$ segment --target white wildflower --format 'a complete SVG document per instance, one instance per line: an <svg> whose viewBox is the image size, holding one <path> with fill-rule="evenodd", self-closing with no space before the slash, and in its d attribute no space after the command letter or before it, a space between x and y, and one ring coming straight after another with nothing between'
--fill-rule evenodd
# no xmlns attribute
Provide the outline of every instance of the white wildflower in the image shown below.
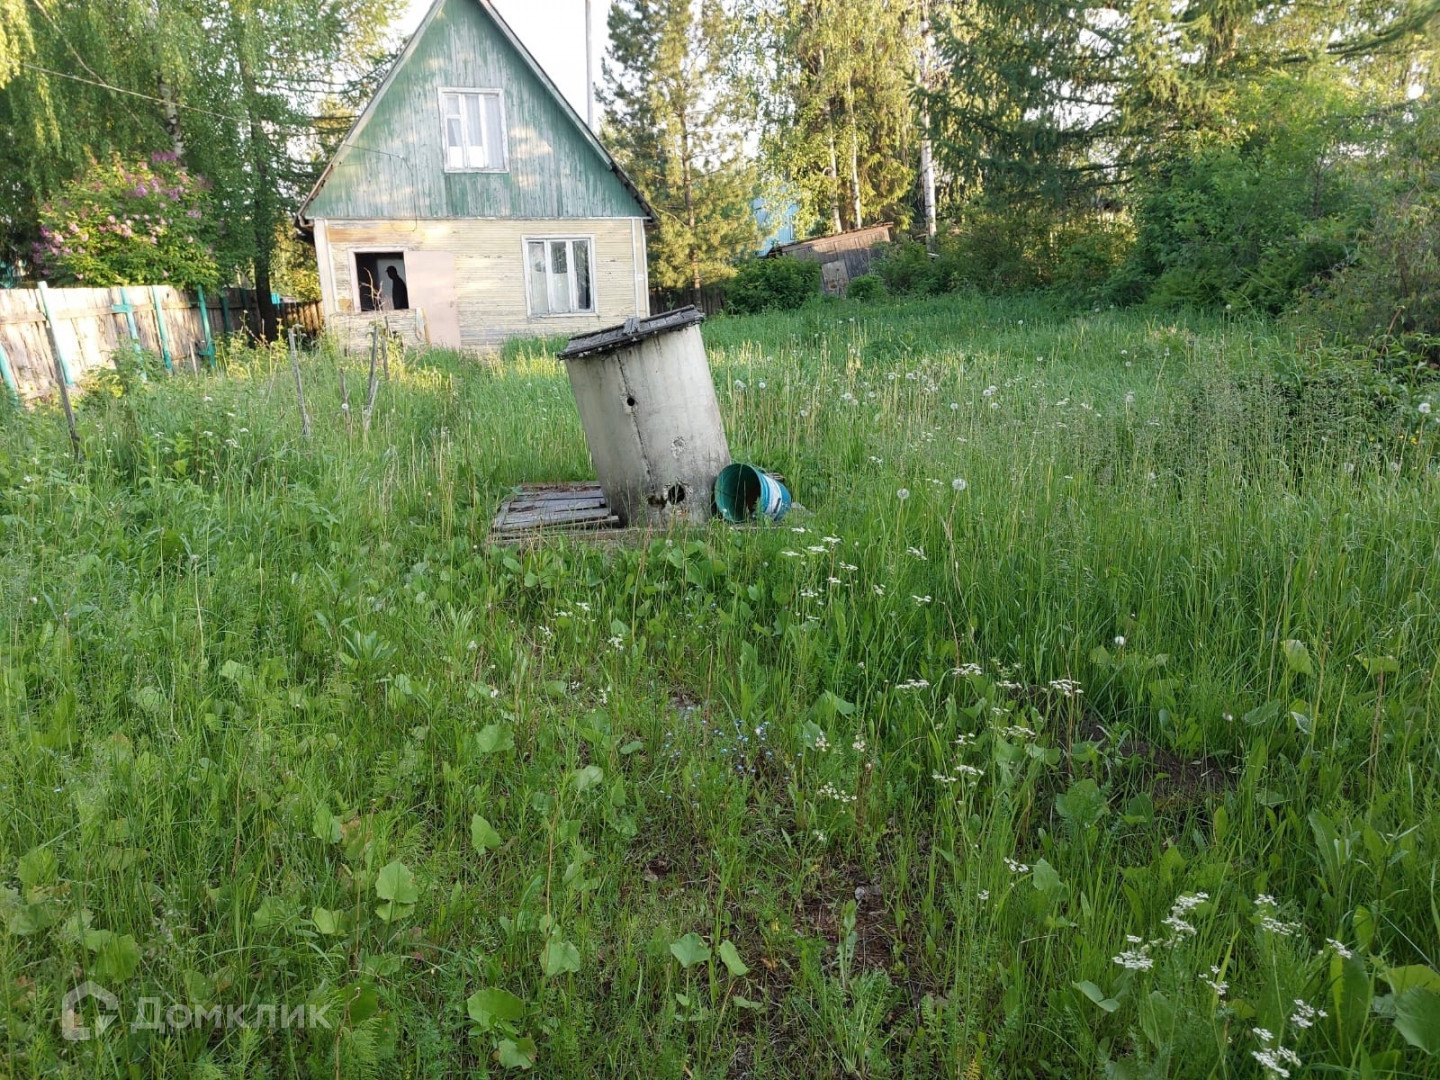
<svg viewBox="0 0 1440 1080"><path fill-rule="evenodd" d="M903 488L898 489L896 493L897 497L900 501L906 501L910 496L910 492L908 488L901 487Z"/></svg>
<svg viewBox="0 0 1440 1080"><path fill-rule="evenodd" d="M1354 954L1349 948L1339 941L1334 939L1327 939L1326 943L1336 954L1345 959L1353 958Z"/></svg>
<svg viewBox="0 0 1440 1080"><path fill-rule="evenodd" d="M966 479L962 478L956 478L951 481L952 489L957 492L964 492L968 487L968 483Z"/></svg>
<svg viewBox="0 0 1440 1080"><path fill-rule="evenodd" d="M1294 1011L1289 1018L1289 1022L1298 1028L1304 1029L1312 1027L1316 1019L1323 1018L1329 1015L1323 1010L1312 1006L1300 999L1294 999Z"/></svg>
<svg viewBox="0 0 1440 1080"><path fill-rule="evenodd" d="M952 669L951 674L957 677L961 677L978 676L982 674L982 669L979 664L973 663L967 663Z"/></svg>
<svg viewBox="0 0 1440 1080"><path fill-rule="evenodd" d="M1123 648L1127 642L1123 635L1117 635L1114 639L1114 645L1118 648Z"/></svg>
<svg viewBox="0 0 1440 1080"><path fill-rule="evenodd" d="M1112 962L1121 966L1127 970L1136 971L1147 971L1153 968L1154 962L1142 946L1141 948L1125 950L1112 958Z"/></svg>
<svg viewBox="0 0 1440 1080"><path fill-rule="evenodd" d="M1030 872L1030 866L1007 856L1004 861L1008 869L1014 874L1022 874Z"/></svg>

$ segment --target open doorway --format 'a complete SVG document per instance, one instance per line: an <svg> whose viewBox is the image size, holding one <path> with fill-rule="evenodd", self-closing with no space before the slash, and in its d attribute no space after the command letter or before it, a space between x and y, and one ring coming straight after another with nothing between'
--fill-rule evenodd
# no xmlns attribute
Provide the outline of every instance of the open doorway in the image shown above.
<svg viewBox="0 0 1440 1080"><path fill-rule="evenodd" d="M404 252L356 252L355 257L355 270L359 296L359 310L364 311L388 310L393 311L406 310L411 307Z"/></svg>

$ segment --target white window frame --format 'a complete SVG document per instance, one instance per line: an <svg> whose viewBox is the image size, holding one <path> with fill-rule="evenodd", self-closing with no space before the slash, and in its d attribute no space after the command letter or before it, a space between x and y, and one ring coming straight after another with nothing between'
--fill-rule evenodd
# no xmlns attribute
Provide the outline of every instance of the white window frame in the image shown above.
<svg viewBox="0 0 1440 1080"><path fill-rule="evenodd" d="M360 256L399 254L405 267L405 278L408 290L410 267L408 259L411 249L392 246L368 246L345 249L349 258L350 285L353 313L370 315L377 314L385 314L384 310L362 312L361 303L361 285L358 265ZM414 309L416 305L412 302L410 310Z"/></svg>
<svg viewBox="0 0 1440 1080"><path fill-rule="evenodd" d="M499 88L455 87L444 86L437 89L437 99L440 128L440 149L445 173L505 173L509 172L508 143L508 122L504 90ZM492 95L498 99L500 123L499 144L500 166L471 166L467 165L451 166L449 159L449 149L445 98L447 94ZM462 106L461 120L463 125L468 126ZM482 131L482 147L486 145L483 141L484 135ZM484 111L482 107L482 125ZM472 145L467 141L466 146Z"/></svg>
<svg viewBox="0 0 1440 1080"><path fill-rule="evenodd" d="M599 315L597 257L594 234L545 234L523 236L521 243L521 260L528 317L532 319L588 317ZM590 308L559 312L536 312L532 292L532 279L529 258L529 245L534 242L547 244L546 256L547 302L549 285L553 273L548 244L554 242L565 242L572 245L576 242L586 242L589 248L590 286ZM574 272L573 246L567 253L567 263L572 303L577 301L577 280Z"/></svg>

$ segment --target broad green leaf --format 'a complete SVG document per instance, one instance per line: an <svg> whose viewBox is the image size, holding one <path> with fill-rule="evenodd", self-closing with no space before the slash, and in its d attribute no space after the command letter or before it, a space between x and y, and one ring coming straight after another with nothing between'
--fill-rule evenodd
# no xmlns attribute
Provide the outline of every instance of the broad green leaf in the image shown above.
<svg viewBox="0 0 1440 1080"><path fill-rule="evenodd" d="M731 999L737 1007L758 1011L764 1008L764 1001L753 1001L735 993Z"/></svg>
<svg viewBox="0 0 1440 1080"><path fill-rule="evenodd" d="M1052 897L1064 893L1065 886L1058 873L1048 861L1042 857L1033 865L1032 883L1039 892Z"/></svg>
<svg viewBox="0 0 1440 1080"><path fill-rule="evenodd" d="M602 769L595 765L591 764L575 771L570 775L574 789L578 793L583 792L600 783L603 779L604 774Z"/></svg>
<svg viewBox="0 0 1440 1080"><path fill-rule="evenodd" d="M533 1066L538 1052L537 1046L533 1038L523 1037L515 1040L507 1039L501 1040L497 1046L497 1060L503 1067L527 1070Z"/></svg>
<svg viewBox="0 0 1440 1080"><path fill-rule="evenodd" d="M484 988L471 995L466 1001L468 1014L476 1023L487 1029L494 1020L517 1022L524 1017L525 1004L519 997L501 988Z"/></svg>
<svg viewBox="0 0 1440 1080"><path fill-rule="evenodd" d="M477 814L472 817L471 828L471 837L473 846L477 852L484 853L500 846L503 842L498 833L483 816Z"/></svg>
<svg viewBox="0 0 1440 1080"><path fill-rule="evenodd" d="M1386 969L1382 975L1397 997L1415 989L1426 989L1440 994L1440 973L1426 965L1408 965Z"/></svg>
<svg viewBox="0 0 1440 1080"><path fill-rule="evenodd" d="M1055 807L1057 812L1074 823L1078 828L1085 828L1097 822L1107 811L1106 799L1093 779L1086 778L1073 783L1067 792L1055 798Z"/></svg>
<svg viewBox="0 0 1440 1080"><path fill-rule="evenodd" d="M701 938L691 931L669 946L670 951L681 964L683 968L687 969L694 965L708 961L711 955L711 951Z"/></svg>
<svg viewBox="0 0 1440 1080"><path fill-rule="evenodd" d="M741 958L732 940L727 938L717 948L717 953L732 977L739 978L745 976L750 970Z"/></svg>
<svg viewBox="0 0 1440 1080"><path fill-rule="evenodd" d="M404 864L398 861L393 861L381 869L375 884L375 892L380 899L392 901L402 904L415 904L418 900L418 892L412 874Z"/></svg>
<svg viewBox="0 0 1440 1080"><path fill-rule="evenodd" d="M345 916L343 912L316 906L312 912L312 919L319 933L328 936L336 936L345 933L343 925Z"/></svg>
<svg viewBox="0 0 1440 1080"><path fill-rule="evenodd" d="M222 666L219 672L220 677L235 684L239 683L248 676L249 670L246 665L238 661L232 659L226 661Z"/></svg>
<svg viewBox="0 0 1440 1080"><path fill-rule="evenodd" d="M1119 1002L1115 999L1107 997L1101 989L1095 983L1088 981L1072 982L1074 987L1081 991L1088 999L1107 1012L1114 1012L1119 1006Z"/></svg>
<svg viewBox="0 0 1440 1080"><path fill-rule="evenodd" d="M315 837L325 843L338 843L342 836L342 824L331 812L327 803L323 801L316 806L312 819L312 832Z"/></svg>
<svg viewBox="0 0 1440 1080"><path fill-rule="evenodd" d="M1302 641L1291 639L1283 642L1281 647L1287 667L1293 672L1312 677L1315 673L1314 666L1306 646Z"/></svg>
<svg viewBox="0 0 1440 1080"><path fill-rule="evenodd" d="M1398 996L1395 1003L1395 1026L1409 1043L1432 1056L1440 1056L1440 993L1426 987L1418 987Z"/></svg>
<svg viewBox="0 0 1440 1080"><path fill-rule="evenodd" d="M578 947L555 934L547 941L540 956L541 967L546 976L551 977L567 972L579 972L581 967Z"/></svg>
<svg viewBox="0 0 1440 1080"><path fill-rule="evenodd" d="M1368 950L1374 937L1375 927L1374 917L1368 908L1364 906L1357 906L1352 916L1352 923L1358 944L1362 950Z"/></svg>
<svg viewBox="0 0 1440 1080"><path fill-rule="evenodd" d="M497 753L512 749L514 745L513 728L509 724L492 723L482 728L477 734L475 739L477 751L481 754Z"/></svg>
<svg viewBox="0 0 1440 1080"><path fill-rule="evenodd" d="M97 952L93 969L97 978L101 983L112 986L129 980L138 969L141 957L140 951L133 935L111 936Z"/></svg>
<svg viewBox="0 0 1440 1080"><path fill-rule="evenodd" d="M18 860L17 875L23 885L29 888L51 884L58 874L58 859L48 847L37 847L32 849Z"/></svg>
<svg viewBox="0 0 1440 1080"><path fill-rule="evenodd" d="M1388 674L1398 674L1401 669L1398 660L1392 656L1378 656L1374 657L1358 656L1357 658L1368 674L1373 677L1378 677Z"/></svg>

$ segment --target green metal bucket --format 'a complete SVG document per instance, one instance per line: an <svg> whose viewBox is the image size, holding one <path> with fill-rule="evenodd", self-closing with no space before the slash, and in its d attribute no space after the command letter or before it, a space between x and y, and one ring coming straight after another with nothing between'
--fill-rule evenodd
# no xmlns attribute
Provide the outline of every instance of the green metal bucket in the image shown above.
<svg viewBox="0 0 1440 1080"><path fill-rule="evenodd" d="M720 472L715 482L714 492L717 509L726 521L736 523L748 521L760 515L779 522L791 505L791 498L787 489L777 478L751 465L737 463L728 466Z"/></svg>

